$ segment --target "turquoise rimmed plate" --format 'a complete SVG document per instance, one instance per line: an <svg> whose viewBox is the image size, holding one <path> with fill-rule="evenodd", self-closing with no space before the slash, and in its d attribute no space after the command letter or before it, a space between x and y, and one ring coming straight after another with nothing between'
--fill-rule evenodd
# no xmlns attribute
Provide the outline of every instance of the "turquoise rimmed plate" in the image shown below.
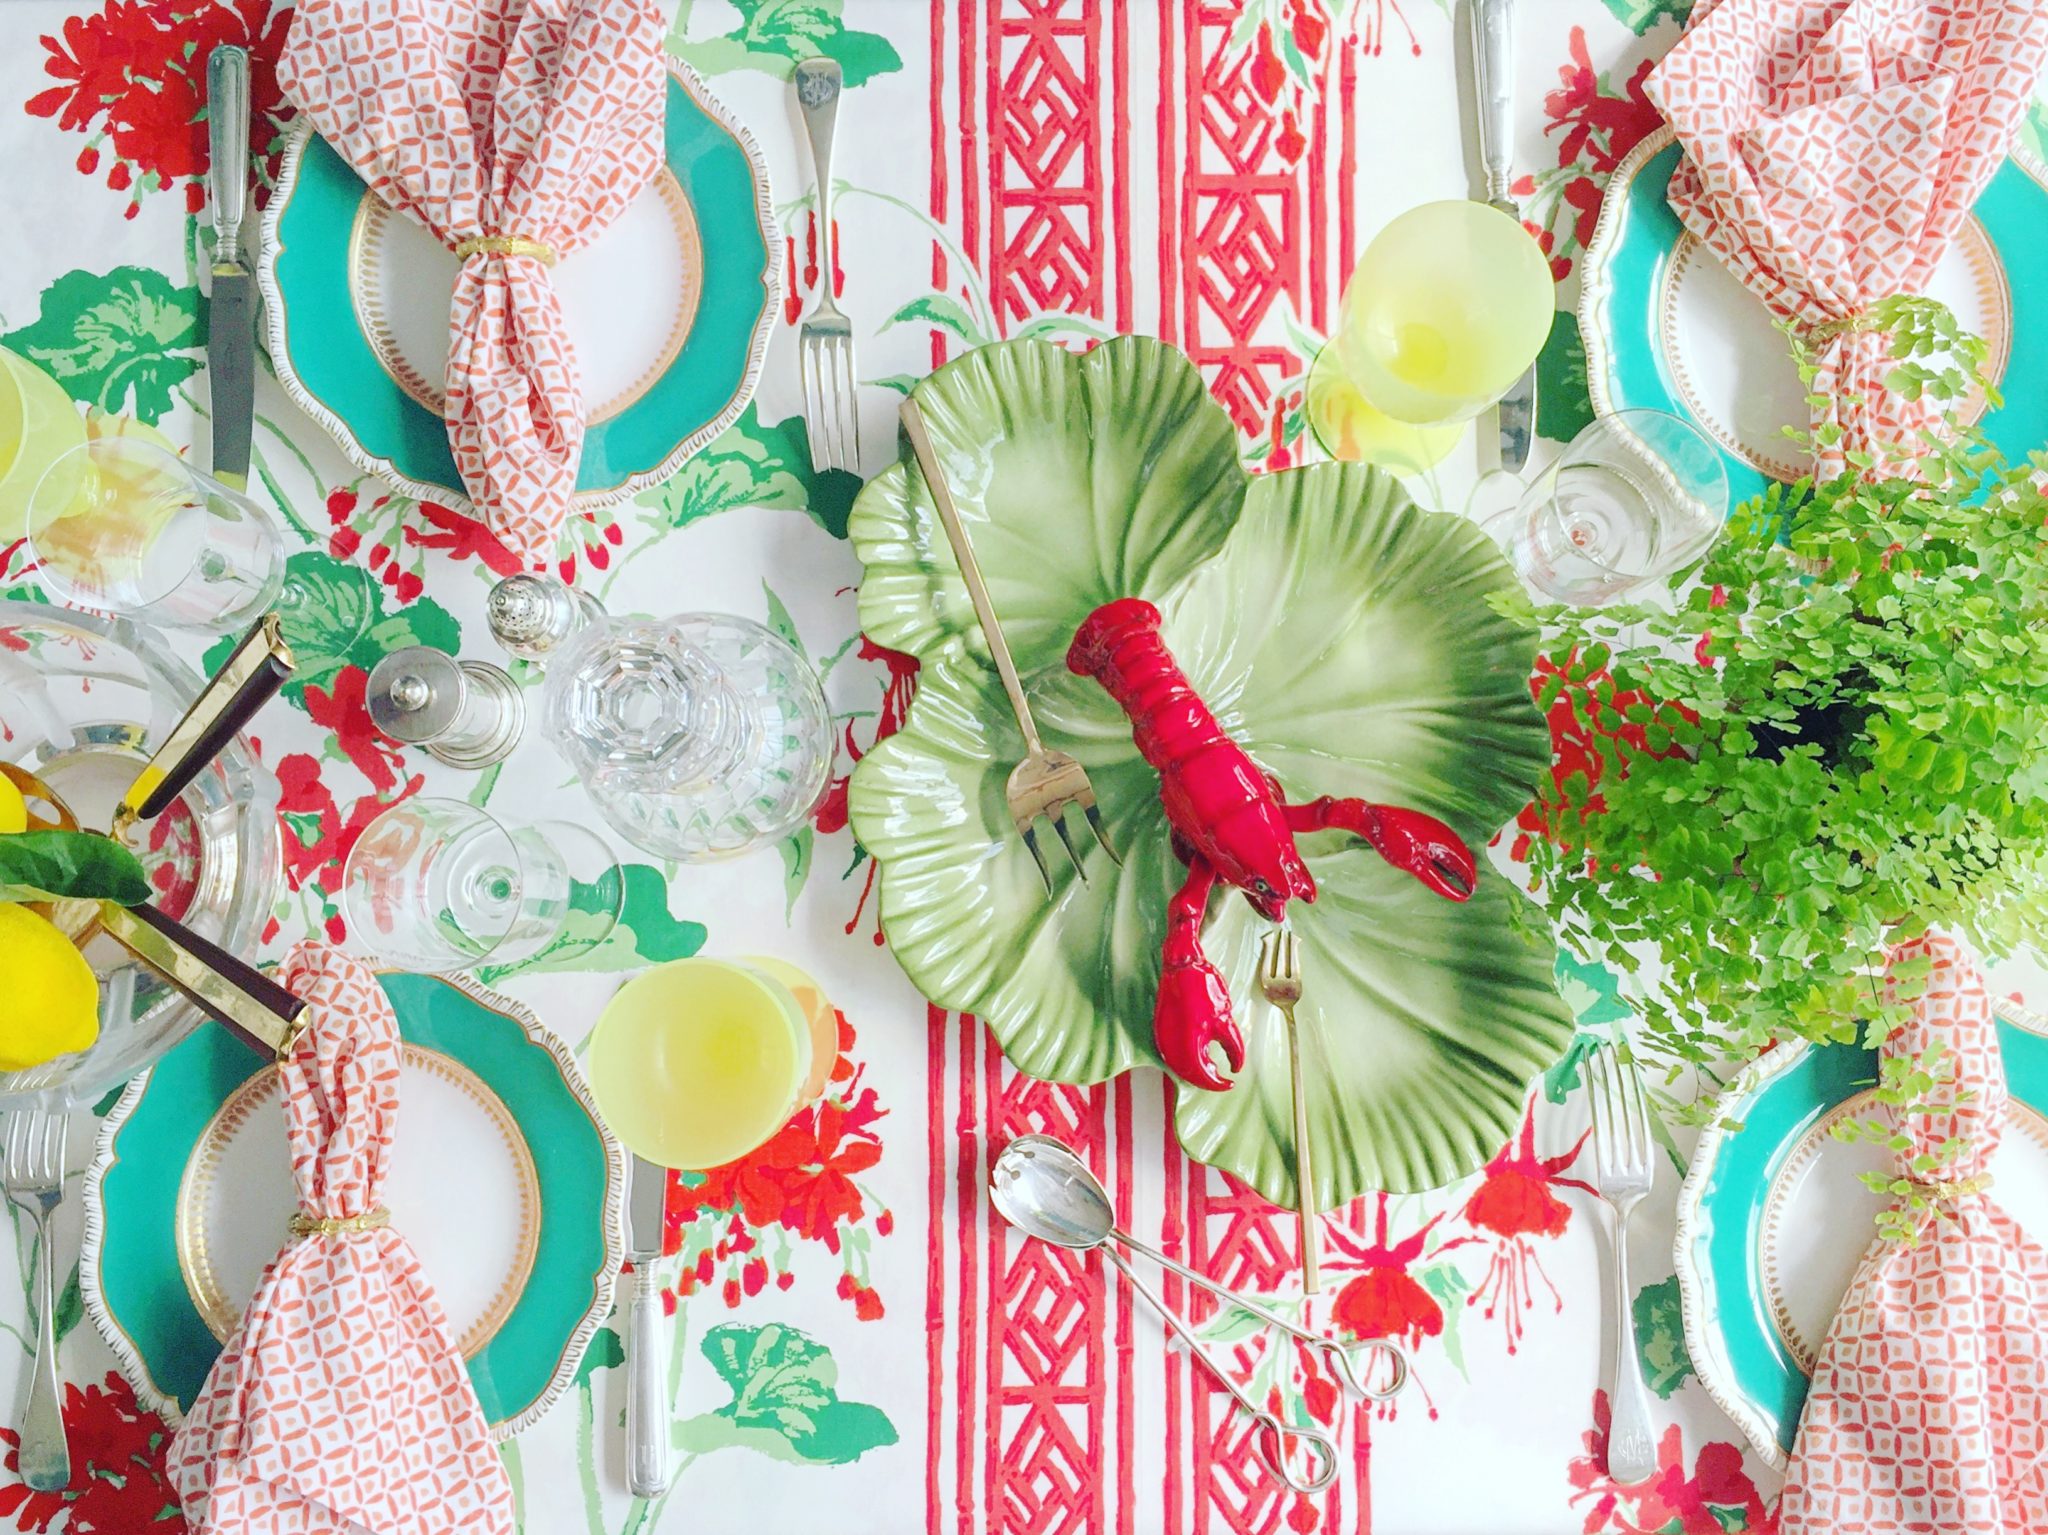
<svg viewBox="0 0 2048 1535"><path fill-rule="evenodd" d="M670 59L663 168L617 222L554 270L583 375L589 416L576 493L581 510L610 505L667 476L741 414L759 380L778 292L777 235L764 160L754 141L687 67ZM330 432L354 463L417 496L469 511L442 420L448 308L458 263L425 229L384 205L303 118L288 140L277 190L266 211L259 277L265 294L270 355L287 393Z"/></svg>
<svg viewBox="0 0 2048 1535"><path fill-rule="evenodd" d="M1858 1046L1779 1047L1754 1062L1732 1082L1696 1149L1679 1200L1675 1257L1688 1350L1703 1385L1767 1463L1782 1470L1791 1452L1815 1360L1853 1271L1875 1236L1880 1200L1860 1182L1859 1173L1882 1167L1881 1152L1834 1139L1834 1125L1873 1113L1876 1055ZM1998 1029L2013 1106L1991 1167L1997 1199L2021 1225L2038 1234L2048 1230L2048 1022L2001 999Z"/></svg>
<svg viewBox="0 0 2048 1535"><path fill-rule="evenodd" d="M386 1202L436 1287L494 1434L502 1438L534 1422L571 1382L589 1340L606 1315L621 1258L622 1151L604 1131L569 1050L519 1004L457 978L391 973L378 977L398 1016L404 1051L401 1105ZM190 1407L263 1268L280 1246L295 1200L279 1102L277 1072L222 1029L205 1027L186 1039L131 1085L105 1123L86 1185L86 1236L80 1271L85 1304L143 1401L174 1420Z"/></svg>
<svg viewBox="0 0 2048 1535"><path fill-rule="evenodd" d="M1809 460L1782 430L1808 421L1803 393L1786 345L1764 308L1681 224L1665 197L1682 152L1668 127L1646 138L1623 160L1608 183L1596 229L1585 256L1579 314L1591 399L1598 413L1646 407L1682 416L1721 445L1734 505L1807 471ZM1953 308L1963 325L1989 341L1992 379L2034 380L2048 365L2048 167L2017 151L1992 178L1930 284L1931 293ZM1981 424L2010 462L2048 445L2048 394L2015 387Z"/></svg>

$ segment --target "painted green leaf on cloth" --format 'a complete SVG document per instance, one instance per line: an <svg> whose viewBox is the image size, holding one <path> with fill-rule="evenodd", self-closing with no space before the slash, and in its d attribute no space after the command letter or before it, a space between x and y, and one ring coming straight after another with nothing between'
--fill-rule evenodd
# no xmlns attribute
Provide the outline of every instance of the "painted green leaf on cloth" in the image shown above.
<svg viewBox="0 0 2048 1535"><path fill-rule="evenodd" d="M578 1386L585 1386L597 1371L618 1368L624 1364L624 1349L619 1333L607 1325L594 1333L576 1373L575 1382Z"/></svg>
<svg viewBox="0 0 2048 1535"><path fill-rule="evenodd" d="M1561 998L1573 1014L1578 1029L1564 1056L1544 1074L1545 1099L1554 1104L1563 1103L1568 1095L1582 1085L1582 1063L1592 1050L1621 1034L1621 1026L1634 1014L1621 994L1619 976L1602 964L1581 959L1560 947L1553 970Z"/></svg>
<svg viewBox="0 0 2048 1535"><path fill-rule="evenodd" d="M1575 314L1561 310L1556 313L1551 330L1537 361L1537 431L1542 437L1561 442L1570 440L1596 417L1589 390L1585 352Z"/></svg>
<svg viewBox="0 0 2048 1535"><path fill-rule="evenodd" d="M510 976L539 971L620 971L696 954L706 939L704 925L676 918L668 907L668 885L660 870L647 864L622 864L616 878L622 883L572 884L569 913L560 936L538 953L512 964L478 967L478 980L491 986ZM607 933L604 927L614 906L620 911L616 925Z"/></svg>
<svg viewBox="0 0 2048 1535"><path fill-rule="evenodd" d="M712 1328L702 1341L702 1351L734 1398L716 1411L687 1419L676 1428L676 1444L685 1451L700 1454L731 1446L750 1448L777 1460L800 1464L836 1465L849 1463L871 1450L896 1443L899 1435L884 1413L870 1404L843 1401L837 1394L837 1366L826 1346L793 1328L773 1324L757 1327L723 1325Z"/></svg>
<svg viewBox="0 0 2048 1535"><path fill-rule="evenodd" d="M849 529L865 568L859 599L863 633L924 663L906 725L859 761L848 802L857 838L882 864L882 921L894 954L927 998L986 1021L1017 1068L1044 1079L1086 1084L1159 1059L1151 1032L1168 901L1184 877L1161 810L1158 776L1138 753L1122 709L1063 663L1077 624L1102 601L1140 595L1161 607L1166 645L1221 724L1297 803L1325 793L1411 807L1446 820L1476 848L1526 803L1550 750L1528 689L1535 633L1489 605L1513 575L1473 523L1416 508L1394 480L1357 464L1245 475L1233 425L1186 357L1157 341L1119 337L1083 355L1036 343L1003 342L950 363L916 392L1046 741L1084 763L1120 870L1081 837L1086 884L1057 864L1051 900L1006 814L1002 784L1025 750L919 472L901 461L869 483ZM1290 911L1311 981L1297 1019L1316 1063L1307 1110L1325 1209L1371 1188L1428 1189L1480 1168L1517 1126L1529 1085L1563 1051L1573 1029L1552 982L1555 945L1525 940L1509 920L1522 896L1501 878L1484 878L1470 903L1446 902L1351 838L1327 833L1301 841L1321 896ZM1263 922L1230 892L1215 902L1204 945L1237 999L1247 1063L1229 1092L1178 1091L1174 1121L1186 1151L1290 1205L1294 1165L1285 1030L1252 986Z"/></svg>
<svg viewBox="0 0 2048 1535"><path fill-rule="evenodd" d="M2030 104L2027 112L2021 121L2018 133L2018 143L2037 159L2048 160L2048 103L2036 98Z"/></svg>
<svg viewBox="0 0 2048 1535"><path fill-rule="evenodd" d="M161 271L124 265L103 275L80 269L65 274L43 291L38 320L0 336L0 342L49 372L75 400L113 411L124 411L154 425L173 407L173 387L199 369L204 345L198 289L175 286Z"/></svg>
<svg viewBox="0 0 2048 1535"><path fill-rule="evenodd" d="M1657 1284L1646 1286L1633 1298L1632 1319L1644 1368L1645 1381L1660 1398L1668 1400L1695 1372L1685 1343L1679 1282L1675 1275Z"/></svg>
<svg viewBox="0 0 2048 1535"><path fill-rule="evenodd" d="M283 632L297 662L293 678L283 689L285 697L301 708L309 686L329 690L338 674L351 664L369 672L385 654L404 647L424 645L454 654L461 649L460 625L446 609L429 597L385 611L387 588L345 574L347 567L324 550L308 549L289 556L286 569L297 598L283 613ZM219 669L239 638L230 634L209 649L203 661L209 672Z"/></svg>
<svg viewBox="0 0 2048 1535"><path fill-rule="evenodd" d="M845 538L849 511L862 483L858 476L843 470L814 470L802 417L791 417L771 426L761 423L755 405L749 404L737 421L675 475L636 498L655 513L649 520L672 532L717 513L743 508L803 510L834 538Z"/></svg>
<svg viewBox="0 0 2048 1535"><path fill-rule="evenodd" d="M993 318L973 310L952 294L941 292L918 296L902 305L884 323L883 330L900 324L923 324L954 336L968 349L996 341ZM1115 333L1112 328L1080 316L1049 312L1015 323L1003 333L1009 340L1102 341ZM907 393L916 380L907 374L896 380L876 380Z"/></svg>
<svg viewBox="0 0 2048 1535"><path fill-rule="evenodd" d="M706 76L740 70L755 70L788 79L798 61L820 55L841 63L845 89L856 88L874 77L902 69L902 60L888 40L879 34L848 29L842 19L843 0L726 0L742 19L739 26L724 34L690 41L686 35L688 21L695 8L693 0L682 0L667 44L670 51Z"/></svg>
<svg viewBox="0 0 2048 1535"><path fill-rule="evenodd" d="M1644 35L1660 22L1668 19L1674 23L1682 23L1691 12L1695 0L1604 0L1606 7L1614 16L1638 35Z"/></svg>

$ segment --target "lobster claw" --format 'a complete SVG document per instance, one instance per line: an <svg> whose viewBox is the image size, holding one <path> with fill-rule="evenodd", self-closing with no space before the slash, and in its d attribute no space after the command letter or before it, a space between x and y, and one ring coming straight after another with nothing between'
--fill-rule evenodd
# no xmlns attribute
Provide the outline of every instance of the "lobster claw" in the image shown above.
<svg viewBox="0 0 2048 1535"><path fill-rule="evenodd" d="M1240 1071L1245 1063L1245 1044L1231 1009L1231 999L1222 974L1201 955L1169 965L1163 972L1155 1003L1153 1039L1163 1061L1176 1076L1193 1086L1218 1093L1232 1087L1232 1079L1219 1071L1211 1057L1211 1045L1220 1045L1232 1072Z"/></svg>
<svg viewBox="0 0 2048 1535"><path fill-rule="evenodd" d="M1445 822L1420 811L1394 806L1376 806L1364 834L1382 858L1391 865L1415 876L1421 883L1444 898L1462 902L1470 898L1477 884L1477 864L1467 844Z"/></svg>

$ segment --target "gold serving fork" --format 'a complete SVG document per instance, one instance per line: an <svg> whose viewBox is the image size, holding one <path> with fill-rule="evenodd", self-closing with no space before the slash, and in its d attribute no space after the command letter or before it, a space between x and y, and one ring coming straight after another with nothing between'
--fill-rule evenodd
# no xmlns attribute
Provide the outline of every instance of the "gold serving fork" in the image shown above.
<svg viewBox="0 0 2048 1535"><path fill-rule="evenodd" d="M1282 1014L1286 1025L1295 1146L1295 1171L1300 1229L1299 1246L1305 1293L1320 1291L1318 1220L1302 1071L1302 1052L1294 1011L1303 996L1299 941L1285 926L1268 934L1262 942L1256 980L1261 996Z"/></svg>
<svg viewBox="0 0 2048 1535"><path fill-rule="evenodd" d="M949 487L942 474L919 408L908 396L899 406L903 425L960 571L1027 748L1027 756L1013 768L1006 782L1006 799L1011 816L1051 895L1053 879L1034 832L1036 821L1049 820L1077 874L1085 881L1086 873L1062 817L1067 808L1080 807L1096 840L1113 862L1121 863L1104 834L1092 787L1081 764L1072 755L1045 747L1038 732L1026 695Z"/></svg>

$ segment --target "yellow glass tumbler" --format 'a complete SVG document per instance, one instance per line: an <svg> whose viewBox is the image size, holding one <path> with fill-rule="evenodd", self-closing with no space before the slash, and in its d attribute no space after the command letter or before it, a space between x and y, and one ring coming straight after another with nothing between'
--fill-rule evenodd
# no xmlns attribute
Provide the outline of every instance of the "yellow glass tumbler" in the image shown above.
<svg viewBox="0 0 2048 1535"><path fill-rule="evenodd" d="M1420 205L1398 216L1369 243L1345 288L1338 338L1341 367L1368 404L1395 421L1433 428L1468 420L1495 403L1535 360L1548 336L1554 318L1554 285L1543 252L1516 219L1483 203L1460 199Z"/></svg>
<svg viewBox="0 0 2048 1535"><path fill-rule="evenodd" d="M618 1138L634 1153L658 1165L697 1172L736 1161L761 1147L822 1090L831 1062L815 1070L831 1008L815 984L794 968L771 961L727 961L696 957L655 966L623 984L599 1017L588 1044L589 1079L600 1112ZM836 1022L828 1049L836 1056Z"/></svg>
<svg viewBox="0 0 2048 1535"><path fill-rule="evenodd" d="M65 456L86 441L86 426L75 405L63 388L42 369L6 348L0 346L0 547L11 545L39 530L28 522L31 496L53 465L65 464L71 467L61 473L82 479L84 460ZM73 501L60 484L53 484L49 495L38 500L38 522L45 525Z"/></svg>

